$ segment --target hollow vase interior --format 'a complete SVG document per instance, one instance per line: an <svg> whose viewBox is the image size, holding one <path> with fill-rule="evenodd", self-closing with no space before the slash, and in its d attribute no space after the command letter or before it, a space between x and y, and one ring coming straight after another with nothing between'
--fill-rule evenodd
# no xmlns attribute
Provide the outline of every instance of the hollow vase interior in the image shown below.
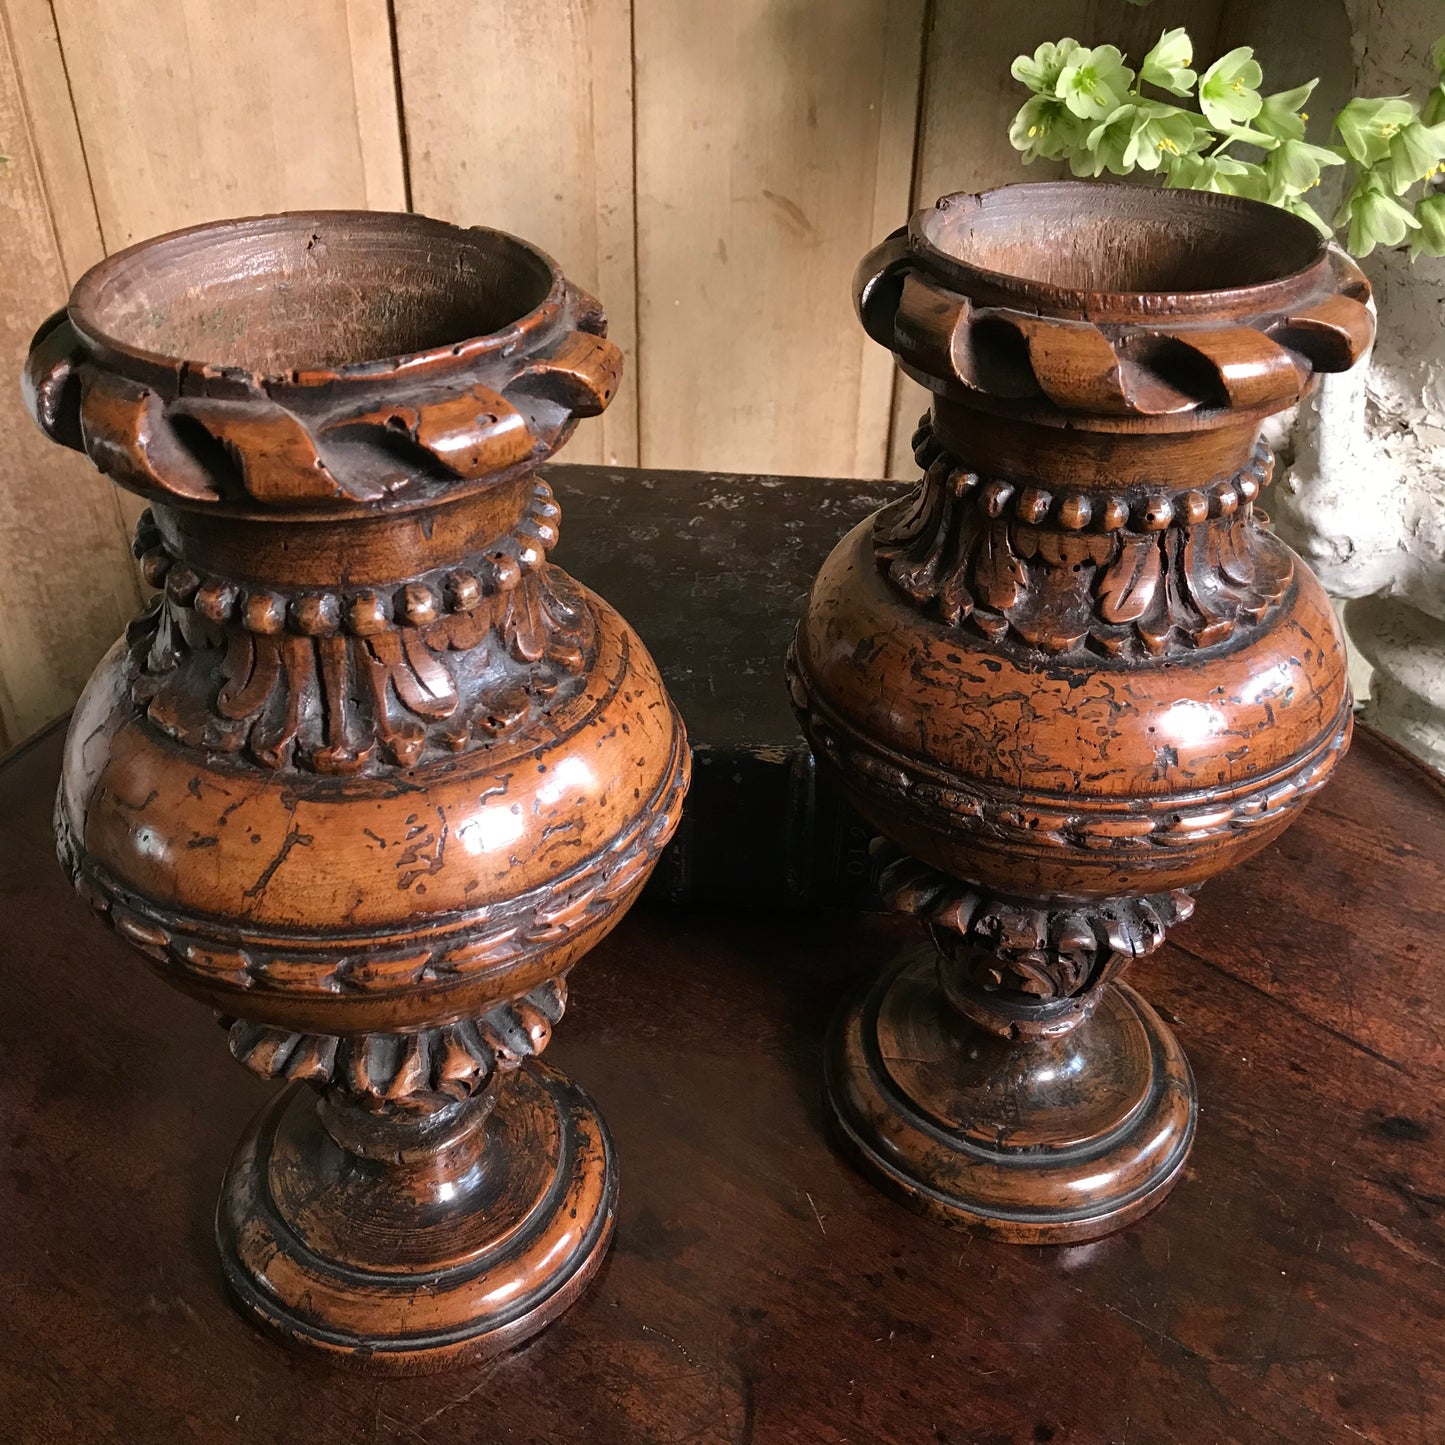
<svg viewBox="0 0 1445 1445"><path fill-rule="evenodd" d="M318 212L279 215L191 228L120 252L95 266L80 282L71 303L71 317L81 329L116 352L188 359L191 363L268 374L360 364L451 346L506 330L543 303L554 283L553 269L544 254L503 232L462 228L415 215L357 212Z"/></svg>
<svg viewBox="0 0 1445 1445"><path fill-rule="evenodd" d="M1003 287L1023 293L1039 289L1088 296L1207 294L1278 283L1309 269L1323 254L1324 242L1309 223L1279 209L1215 194L1127 185L1058 183L1013 185L979 195L959 194L941 208L925 213L923 235L940 256Z"/></svg>

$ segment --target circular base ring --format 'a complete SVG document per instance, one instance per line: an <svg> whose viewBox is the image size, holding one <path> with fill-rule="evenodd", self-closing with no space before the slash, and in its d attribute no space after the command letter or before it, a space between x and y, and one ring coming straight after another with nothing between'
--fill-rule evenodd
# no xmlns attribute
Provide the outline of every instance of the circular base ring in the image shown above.
<svg viewBox="0 0 1445 1445"><path fill-rule="evenodd" d="M557 1071L532 1058L507 1077L485 1122L474 1165L448 1179L446 1170L386 1168L342 1151L322 1127L315 1094L303 1085L284 1090L251 1122L229 1166L217 1210L216 1233L227 1283L244 1313L290 1347L323 1355L334 1366L396 1374L425 1374L495 1356L521 1344L557 1318L578 1298L604 1259L615 1225L617 1186L615 1155L604 1123L586 1093Z"/></svg>
<svg viewBox="0 0 1445 1445"><path fill-rule="evenodd" d="M1193 1076L1179 1044L1154 1010L1127 985L1112 985L1091 1017L1061 1038L1022 1044L997 1037L957 1014L942 996L931 951L910 956L847 1005L834 1020L826 1051L825 1084L835 1123L846 1148L886 1191L925 1216L1009 1242L1031 1244L1078 1243L1100 1238L1133 1222L1161 1201L1176 1181L1192 1144L1198 1112Z"/></svg>

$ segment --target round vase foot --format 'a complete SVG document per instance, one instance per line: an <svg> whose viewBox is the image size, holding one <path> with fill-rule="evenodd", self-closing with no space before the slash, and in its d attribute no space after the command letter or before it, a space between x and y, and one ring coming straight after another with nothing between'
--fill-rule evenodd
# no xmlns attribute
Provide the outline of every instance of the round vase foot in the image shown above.
<svg viewBox="0 0 1445 1445"><path fill-rule="evenodd" d="M291 1347L315 1352L340 1366L402 1374L428 1373L496 1355L522 1343L563 1313L577 1298L603 1261L614 1228L617 1185L614 1153L605 1126L588 1096L562 1074L533 1058L481 1095L427 1120L382 1124L392 1135L385 1160L379 1132L354 1149L352 1135L369 1134L373 1127L351 1110L338 1111L304 1087L284 1090L251 1123L227 1171L217 1215L217 1238L228 1283L244 1312Z"/></svg>
<svg viewBox="0 0 1445 1445"><path fill-rule="evenodd" d="M1176 1180L1192 1145L1197 1109L1194 1081L1183 1051L1158 1015L1133 989L1118 983L1107 990L1090 1017L1061 1037L1023 1043L1006 1040L967 1020L949 1005L937 980L936 957L931 951L910 957L843 1010L835 1022L827 1050L826 1087L835 1120L849 1149L885 1188L913 1209L954 1226L977 1229L1005 1241L1030 1244L1076 1243L1096 1239L1129 1224L1162 1200Z"/></svg>

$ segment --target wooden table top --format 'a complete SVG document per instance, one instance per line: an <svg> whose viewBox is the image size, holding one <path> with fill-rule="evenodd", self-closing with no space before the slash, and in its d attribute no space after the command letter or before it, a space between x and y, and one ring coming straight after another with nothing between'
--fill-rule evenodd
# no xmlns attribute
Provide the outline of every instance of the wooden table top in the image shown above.
<svg viewBox="0 0 1445 1445"><path fill-rule="evenodd" d="M915 937L893 919L636 911L574 975L573 1002L549 1055L594 1093L620 1148L622 1198L616 1246L592 1290L554 1329L504 1361L427 1379L383 1380L334 1373L288 1355L243 1324L224 1296L210 1226L222 1170L245 1122L269 1090L233 1064L209 1015L156 980L72 896L51 853L50 816L61 738L54 729L0 765L4 991L0 1014L0 1437L9 1442L380 1442L632 1445L726 1442L935 1445L993 1442L1442 1441L1445 1437L1445 1005L1439 970L1445 875L1445 784L1375 736L1361 732L1343 769L1292 831L1251 866L1204 889L1195 917L1131 975L1177 1031L1196 1072L1203 1114L1188 1173L1162 1208L1126 1232L1084 1247L1028 1249L991 1244L918 1220L876 1192L832 1152L823 1132L819 1058L826 1019L848 985Z"/></svg>

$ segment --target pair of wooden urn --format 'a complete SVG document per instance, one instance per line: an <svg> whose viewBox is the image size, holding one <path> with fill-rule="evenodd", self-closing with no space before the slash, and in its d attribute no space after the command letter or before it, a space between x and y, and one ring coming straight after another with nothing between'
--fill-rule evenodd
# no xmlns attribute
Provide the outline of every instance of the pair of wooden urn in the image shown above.
<svg viewBox="0 0 1445 1445"><path fill-rule="evenodd" d="M72 720L56 817L60 855L83 897L169 981L216 1009L242 1064L289 1082L243 1137L225 1180L215 1226L227 1279L244 1310L285 1339L351 1365L426 1371L516 1345L567 1308L601 1262L615 1221L616 1167L604 1123L584 1093L539 1057L565 1006L567 972L630 906L677 823L689 773L684 729L640 640L606 604L547 561L559 512L538 467L616 392L622 364L598 305L523 241L410 216L335 211L201 226L128 249L93 268L36 337L26 371L27 402L43 430L149 501L135 547L156 598L96 670ZM1116 975L1192 908L1191 890L1276 837L1339 760L1351 726L1342 647L1326 597L1253 507L1272 465L1257 433L1322 371L1348 367L1371 335L1363 277L1291 215L1231 197L1058 183L946 198L866 258L856 287L863 326L935 395L915 443L923 481L841 542L819 575L787 665L793 702L821 765L888 842L887 890L932 936L843 1011L829 1046L826 1085L842 1137L881 1181L930 1214L1027 1243L1087 1239L1121 1226L1163 1196L1189 1152L1196 1107L1189 1067L1167 1027Z"/></svg>

